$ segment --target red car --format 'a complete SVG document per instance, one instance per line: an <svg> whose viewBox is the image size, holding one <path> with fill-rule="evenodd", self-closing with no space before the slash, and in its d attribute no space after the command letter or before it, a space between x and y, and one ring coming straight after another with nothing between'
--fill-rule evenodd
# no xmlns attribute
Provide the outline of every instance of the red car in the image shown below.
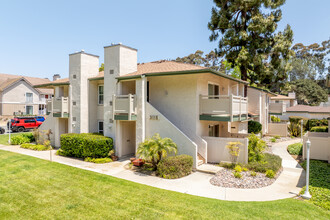
<svg viewBox="0 0 330 220"><path fill-rule="evenodd" d="M11 120L11 128L12 132L22 132L27 130L30 129L38 128L42 123L42 122L36 120L35 118L31 117L17 117ZM7 125L8 127L9 130L9 121Z"/></svg>

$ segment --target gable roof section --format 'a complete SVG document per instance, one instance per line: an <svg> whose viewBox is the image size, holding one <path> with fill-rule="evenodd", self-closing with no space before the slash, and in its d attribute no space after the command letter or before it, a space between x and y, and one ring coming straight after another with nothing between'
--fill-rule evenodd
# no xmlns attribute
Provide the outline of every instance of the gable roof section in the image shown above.
<svg viewBox="0 0 330 220"><path fill-rule="evenodd" d="M37 88L41 88L55 86L65 85L69 85L70 84L69 79L70 78L62 78L64 79L59 79L55 81L50 81L46 83L42 84L38 84L33 87Z"/></svg>
<svg viewBox="0 0 330 220"><path fill-rule="evenodd" d="M316 106L300 105L295 105L297 106L293 106L286 109L286 112L300 112L317 113L326 113L330 114L330 107Z"/></svg>
<svg viewBox="0 0 330 220"><path fill-rule="evenodd" d="M7 74L1 74L0 72L0 91L2 91L8 87L19 81L23 79L29 84L33 87L34 87L34 85L47 82L51 82L50 81L49 79L43 79L41 78L24 76ZM52 94L54 93L52 89L37 89L38 92L42 94Z"/></svg>

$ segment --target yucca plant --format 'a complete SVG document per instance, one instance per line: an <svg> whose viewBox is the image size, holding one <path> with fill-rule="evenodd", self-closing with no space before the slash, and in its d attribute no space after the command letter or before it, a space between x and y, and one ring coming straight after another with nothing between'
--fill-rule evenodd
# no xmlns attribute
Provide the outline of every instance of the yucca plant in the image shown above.
<svg viewBox="0 0 330 220"><path fill-rule="evenodd" d="M177 154L177 146L173 141L171 138L161 138L159 134L157 133L151 138L147 138L144 142L140 143L138 148L137 151L137 155L142 159L149 162L153 165L156 170L157 166L161 159L165 158L171 153Z"/></svg>

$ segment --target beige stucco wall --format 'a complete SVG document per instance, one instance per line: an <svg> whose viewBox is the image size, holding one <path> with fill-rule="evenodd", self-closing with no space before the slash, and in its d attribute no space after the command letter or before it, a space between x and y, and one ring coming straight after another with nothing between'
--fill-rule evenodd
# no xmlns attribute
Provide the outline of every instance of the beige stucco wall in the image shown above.
<svg viewBox="0 0 330 220"><path fill-rule="evenodd" d="M237 162L242 163L248 163L248 139L246 138L227 138L209 137L205 137L204 135L203 139L207 141L208 158L208 162L214 163L225 162L230 162L230 155L228 150L226 146L228 142L239 142L243 144L240 147L240 151L239 156Z"/></svg>
<svg viewBox="0 0 330 220"><path fill-rule="evenodd" d="M268 135L274 136L277 135L283 137L287 137L288 133L288 127L287 123L269 123L268 126Z"/></svg>
<svg viewBox="0 0 330 220"><path fill-rule="evenodd" d="M98 87L101 85L103 85L103 80L100 80L96 81L90 81L89 86L89 94L88 92L89 98L89 132L91 133L98 132L98 123L99 121L103 121L104 117L104 109L103 105L98 104Z"/></svg>
<svg viewBox="0 0 330 220"><path fill-rule="evenodd" d="M329 162L330 164L330 137L329 133L321 132L308 132L303 138L303 158L306 159L306 141L309 139L311 143L310 150L310 159L320 160L324 160Z"/></svg>
<svg viewBox="0 0 330 220"><path fill-rule="evenodd" d="M27 112L26 111L26 106L33 106L33 113L34 115L38 115L39 111L39 105L29 104L2 104L2 115L9 116L13 115L15 111L16 112L21 111L23 113Z"/></svg>
<svg viewBox="0 0 330 220"><path fill-rule="evenodd" d="M152 137L155 133L159 133L161 137L168 137L172 139L176 143L178 147L178 154L186 154L192 156L194 161L193 167L196 168L197 164L197 145L187 136L178 128L155 108L150 104L146 102L146 138ZM151 120L149 115L158 115L158 120Z"/></svg>

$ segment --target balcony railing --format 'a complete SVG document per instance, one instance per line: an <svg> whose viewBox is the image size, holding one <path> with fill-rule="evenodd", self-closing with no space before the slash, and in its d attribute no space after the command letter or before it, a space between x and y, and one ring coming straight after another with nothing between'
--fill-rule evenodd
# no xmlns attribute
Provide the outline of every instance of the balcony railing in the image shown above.
<svg viewBox="0 0 330 220"><path fill-rule="evenodd" d="M47 114L52 113L53 115L53 117L69 117L69 98L67 97L61 97L57 98L52 98L52 99L47 101L47 107L46 105L47 110Z"/></svg>
<svg viewBox="0 0 330 220"><path fill-rule="evenodd" d="M269 113L272 114L282 114L286 112L286 104L282 102L278 103L269 103Z"/></svg>
<svg viewBox="0 0 330 220"><path fill-rule="evenodd" d="M112 105L113 109L113 119L118 120L136 120L136 112L137 114L136 105L136 96L131 94L127 95L113 95L113 101Z"/></svg>
<svg viewBox="0 0 330 220"><path fill-rule="evenodd" d="M247 118L248 110L248 99L245 97L230 95L200 95L200 115L208 115L222 117L227 117L231 122L234 121L234 117L238 120L242 120L242 116L243 114L245 119Z"/></svg>

